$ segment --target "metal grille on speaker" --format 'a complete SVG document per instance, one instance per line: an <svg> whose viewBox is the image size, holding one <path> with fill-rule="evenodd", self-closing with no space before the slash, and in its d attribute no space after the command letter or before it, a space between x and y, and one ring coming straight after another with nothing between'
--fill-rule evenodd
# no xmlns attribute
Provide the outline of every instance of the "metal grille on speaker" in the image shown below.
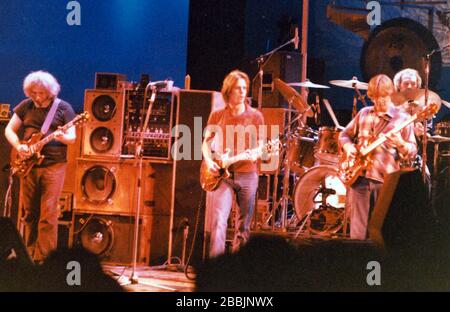
<svg viewBox="0 0 450 312"><path fill-rule="evenodd" d="M90 202L96 204L100 204L108 202L113 197L116 187L116 180L114 174L107 168L103 166L97 165L99 166L94 166L86 171L83 175L81 183L81 186L84 198Z"/></svg>

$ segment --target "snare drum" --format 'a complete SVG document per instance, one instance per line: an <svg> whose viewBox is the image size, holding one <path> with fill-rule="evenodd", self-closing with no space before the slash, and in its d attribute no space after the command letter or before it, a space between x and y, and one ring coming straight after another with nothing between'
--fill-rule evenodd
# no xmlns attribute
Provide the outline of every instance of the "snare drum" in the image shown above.
<svg viewBox="0 0 450 312"><path fill-rule="evenodd" d="M317 143L315 149L314 157L319 161L319 164L337 164L339 157L339 150L338 141L339 135L341 130L337 129L333 127L321 127L318 134L319 138Z"/></svg>
<svg viewBox="0 0 450 312"><path fill-rule="evenodd" d="M309 128L298 128L293 136L287 153L290 166L291 170L295 172L300 174L304 173L307 168L313 167L315 162L314 155L314 148L316 140L316 136L315 131Z"/></svg>

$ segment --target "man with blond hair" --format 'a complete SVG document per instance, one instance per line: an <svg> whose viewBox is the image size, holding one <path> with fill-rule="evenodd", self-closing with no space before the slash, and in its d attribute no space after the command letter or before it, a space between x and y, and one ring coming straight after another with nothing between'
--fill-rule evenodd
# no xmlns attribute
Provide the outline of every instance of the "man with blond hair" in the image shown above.
<svg viewBox="0 0 450 312"><path fill-rule="evenodd" d="M400 170L400 160L414 157L417 152L417 147L411 123L400 131L388 136L388 140L371 152L371 163L360 175L354 183L347 189L347 204L351 210L350 233L351 238L363 240L367 238L367 228L372 211L387 174ZM358 147L369 145L372 140L390 131L396 126L407 119L408 115L395 109L391 101L391 96L394 91L393 81L387 76L382 74L372 78L369 82L367 95L375 105L361 109L355 117L340 134L339 143L344 152L350 158L358 158Z"/></svg>

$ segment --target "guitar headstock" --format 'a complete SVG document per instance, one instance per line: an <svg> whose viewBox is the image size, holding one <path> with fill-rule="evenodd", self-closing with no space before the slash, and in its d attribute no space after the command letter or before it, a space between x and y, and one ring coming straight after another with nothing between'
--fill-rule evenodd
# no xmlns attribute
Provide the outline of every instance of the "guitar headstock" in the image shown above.
<svg viewBox="0 0 450 312"><path fill-rule="evenodd" d="M437 113L439 109L439 105L435 103L432 103L424 107L418 112L416 114L418 120L430 119L431 118Z"/></svg>
<svg viewBox="0 0 450 312"><path fill-rule="evenodd" d="M76 116L73 120L73 125L78 125L82 124L86 122L90 119L90 115L89 112L86 111Z"/></svg>

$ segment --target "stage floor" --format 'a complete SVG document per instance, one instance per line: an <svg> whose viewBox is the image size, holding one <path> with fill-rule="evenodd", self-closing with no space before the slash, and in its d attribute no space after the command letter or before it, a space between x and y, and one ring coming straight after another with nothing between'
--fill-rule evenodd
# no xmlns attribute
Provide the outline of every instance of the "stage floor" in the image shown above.
<svg viewBox="0 0 450 312"><path fill-rule="evenodd" d="M137 266L136 269L138 284L131 284L129 280L132 273L132 266L123 266L103 265L104 271L118 281L124 288L128 292L193 292L195 287L195 281L188 279L184 272L180 270L177 271L169 269L164 269L160 267L141 266ZM190 278L196 278L192 274L188 274Z"/></svg>

